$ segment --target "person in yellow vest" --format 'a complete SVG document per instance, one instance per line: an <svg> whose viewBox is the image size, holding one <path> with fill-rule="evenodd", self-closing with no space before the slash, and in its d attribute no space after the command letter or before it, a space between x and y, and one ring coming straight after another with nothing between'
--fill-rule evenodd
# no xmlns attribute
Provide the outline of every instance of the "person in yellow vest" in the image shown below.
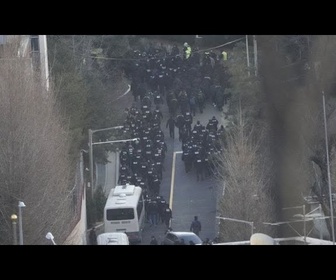
<svg viewBox="0 0 336 280"><path fill-rule="evenodd" d="M223 51L221 53L221 57L223 61L226 61L227 59L227 52Z"/></svg>
<svg viewBox="0 0 336 280"><path fill-rule="evenodd" d="M189 44L185 42L184 45L183 52L184 50L184 58L187 59L190 57L191 53L191 48Z"/></svg>

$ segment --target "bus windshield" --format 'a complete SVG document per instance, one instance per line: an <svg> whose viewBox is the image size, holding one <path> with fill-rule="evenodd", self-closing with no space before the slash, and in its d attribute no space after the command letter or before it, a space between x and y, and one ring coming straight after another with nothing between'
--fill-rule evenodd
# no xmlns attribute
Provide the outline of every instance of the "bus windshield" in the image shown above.
<svg viewBox="0 0 336 280"><path fill-rule="evenodd" d="M134 219L134 209L132 208L124 208L120 209L107 209L106 214L106 218L108 221L117 220L129 220Z"/></svg>

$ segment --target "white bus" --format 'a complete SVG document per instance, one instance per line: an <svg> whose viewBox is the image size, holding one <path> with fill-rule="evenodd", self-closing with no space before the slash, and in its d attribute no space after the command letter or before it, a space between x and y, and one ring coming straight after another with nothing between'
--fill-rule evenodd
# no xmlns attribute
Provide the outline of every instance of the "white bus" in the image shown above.
<svg viewBox="0 0 336 280"><path fill-rule="evenodd" d="M127 185L119 185L114 188L112 188L107 199L104 210L104 221L105 233L112 232L125 232L128 236L130 244L141 243L142 239L142 231L144 227L145 217L144 199L143 199L141 187L125 184Z"/></svg>

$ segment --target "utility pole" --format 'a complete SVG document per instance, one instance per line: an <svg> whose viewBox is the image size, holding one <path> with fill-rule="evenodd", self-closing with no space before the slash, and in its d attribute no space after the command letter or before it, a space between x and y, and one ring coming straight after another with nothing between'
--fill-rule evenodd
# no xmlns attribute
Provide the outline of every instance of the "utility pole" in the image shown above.
<svg viewBox="0 0 336 280"><path fill-rule="evenodd" d="M17 215L13 214L11 216L13 231L13 245L17 245L17 231L16 227Z"/></svg>
<svg viewBox="0 0 336 280"><path fill-rule="evenodd" d="M334 220L333 211L334 213L332 198L331 182L330 167L329 158L328 141L327 124L326 117L325 100L325 96L324 91L322 91L323 105L324 120L325 134L326 153L327 165L328 180L329 194L330 211L331 215L331 220L332 240L334 246L335 244L334 224Z"/></svg>
<svg viewBox="0 0 336 280"><path fill-rule="evenodd" d="M90 195L92 199L93 197L93 185L94 187L93 178L93 155L92 138L92 130L90 129L88 130L89 136L89 150L90 166Z"/></svg>
<svg viewBox="0 0 336 280"><path fill-rule="evenodd" d="M248 35L246 35L246 49L247 63L248 73L248 77L250 77L250 67L249 52L248 39Z"/></svg>
<svg viewBox="0 0 336 280"><path fill-rule="evenodd" d="M253 39L254 51L254 60L255 72L255 76L259 75L258 74L258 69L257 54L257 42L256 37L257 36L253 35Z"/></svg>

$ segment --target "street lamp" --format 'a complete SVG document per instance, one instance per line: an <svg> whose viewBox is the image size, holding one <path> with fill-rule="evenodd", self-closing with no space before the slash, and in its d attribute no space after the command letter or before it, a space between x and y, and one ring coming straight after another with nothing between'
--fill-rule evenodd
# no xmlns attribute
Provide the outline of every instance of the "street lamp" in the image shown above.
<svg viewBox="0 0 336 280"><path fill-rule="evenodd" d="M333 211L334 213L332 197L331 180L330 167L329 158L328 139L327 123L326 118L325 99L324 91L322 91L323 107L324 121L325 135L326 155L327 172L328 178L329 198L330 209L331 217L331 231L333 245L335 245L335 241L334 224L334 218Z"/></svg>
<svg viewBox="0 0 336 280"><path fill-rule="evenodd" d="M13 228L13 245L17 245L17 234L16 227L17 215L13 214L12 213L11 217Z"/></svg>
<svg viewBox="0 0 336 280"><path fill-rule="evenodd" d="M246 49L247 61L248 77L250 77L250 65L249 52L248 37L248 35L244 35L246 36Z"/></svg>
<svg viewBox="0 0 336 280"><path fill-rule="evenodd" d="M257 44L256 35L253 35L253 39L254 53L254 62L255 72L255 76L258 76L258 67L257 56L258 58L257 51Z"/></svg>
<svg viewBox="0 0 336 280"><path fill-rule="evenodd" d="M89 150L90 168L90 182L91 192L91 196L93 196L93 186L94 188L93 179L93 145L99 143L104 143L102 142L93 143L92 141L92 137L93 133L100 131L105 131L109 130L120 129L124 127L122 126L114 126L116 127L112 127L100 129L94 130L90 129L88 130L89 138Z"/></svg>
<svg viewBox="0 0 336 280"><path fill-rule="evenodd" d="M54 240L54 237L51 232L49 232L46 234L46 238L52 241L53 245L57 245L56 244Z"/></svg>
<svg viewBox="0 0 336 280"><path fill-rule="evenodd" d="M23 237L22 220L22 212L21 208L27 206L23 203L25 202L19 201L18 208L19 206L19 244L22 245L23 245Z"/></svg>
<svg viewBox="0 0 336 280"><path fill-rule="evenodd" d="M232 218L228 218L224 217L216 216L217 219L227 220L234 221L238 222L243 223L249 224L251 227L251 236L253 235L254 225L254 223L252 222L247 221L243 220L234 219Z"/></svg>

